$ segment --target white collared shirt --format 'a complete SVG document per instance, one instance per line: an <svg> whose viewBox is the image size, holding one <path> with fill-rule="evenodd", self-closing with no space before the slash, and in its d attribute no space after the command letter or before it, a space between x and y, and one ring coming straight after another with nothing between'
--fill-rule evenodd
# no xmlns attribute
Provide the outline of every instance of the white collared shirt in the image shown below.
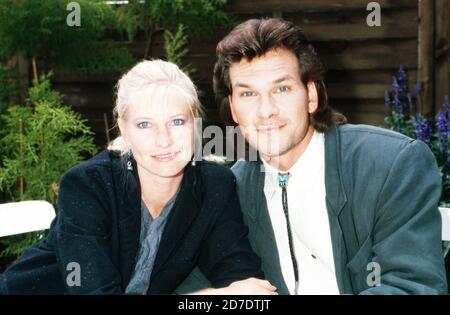
<svg viewBox="0 0 450 315"><path fill-rule="evenodd" d="M288 208L295 253L298 265L299 279L299 285L298 294L339 294L336 278L328 215L326 205L325 179L324 172L325 159L324 148L324 134L315 131L305 151L289 171L290 175L287 187ZM265 171L265 180L264 191L278 249L282 273L286 284L291 294L295 294L295 279L292 261L290 254L288 235L286 221L282 205L282 191L277 182L277 176L279 171L267 164L262 158Z"/></svg>

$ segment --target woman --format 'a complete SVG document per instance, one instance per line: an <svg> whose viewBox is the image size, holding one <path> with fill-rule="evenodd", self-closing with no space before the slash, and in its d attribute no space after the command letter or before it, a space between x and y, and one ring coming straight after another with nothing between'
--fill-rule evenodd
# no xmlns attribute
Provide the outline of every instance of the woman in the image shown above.
<svg viewBox="0 0 450 315"><path fill-rule="evenodd" d="M208 289L197 293L237 293L274 294L275 289L266 281L255 278L263 278L258 257L253 253L247 239L247 229L243 224L233 174L225 168L203 161L195 163L193 159L195 139L199 137L201 130L195 131L195 120L200 118L201 106L193 83L176 65L159 60L140 62L121 78L117 86L116 114L121 135L104 151L92 159L69 170L61 180L58 199L59 214L52 224L48 237L40 243L29 248L15 264L3 274L3 285L8 294L121 294L171 294L197 265L219 291Z"/></svg>

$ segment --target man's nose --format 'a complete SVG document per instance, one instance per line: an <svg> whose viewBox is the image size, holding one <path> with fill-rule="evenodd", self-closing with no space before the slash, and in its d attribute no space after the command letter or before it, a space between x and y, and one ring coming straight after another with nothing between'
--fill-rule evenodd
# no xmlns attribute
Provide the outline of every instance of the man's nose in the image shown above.
<svg viewBox="0 0 450 315"><path fill-rule="evenodd" d="M166 127L161 127L163 128L158 128L158 131L156 137L156 142L157 146L164 148L170 147L173 143L173 140L172 135L170 131L170 128Z"/></svg>
<svg viewBox="0 0 450 315"><path fill-rule="evenodd" d="M260 102L258 110L258 114L261 118L266 119L277 115L279 111L275 101L271 95L263 95L260 100Z"/></svg>

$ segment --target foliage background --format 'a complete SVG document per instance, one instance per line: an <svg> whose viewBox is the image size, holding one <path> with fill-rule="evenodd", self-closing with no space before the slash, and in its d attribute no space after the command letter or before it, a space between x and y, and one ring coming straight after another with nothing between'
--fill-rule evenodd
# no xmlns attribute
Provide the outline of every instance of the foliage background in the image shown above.
<svg viewBox="0 0 450 315"><path fill-rule="evenodd" d="M83 75L101 74L114 77L128 69L139 59L132 55L129 50L118 44L125 38L131 43L136 37L144 37L147 44L145 53L141 58L152 58L153 37L163 33L165 58L177 64L189 74L195 73L195 68L183 62L188 52L187 45L190 37L205 38L213 34L218 27L225 26L230 27L233 23L231 16L223 11L227 0L172 0L132 1L127 5L110 5L102 0L83 0L75 1L81 6L81 27L69 27L66 22L68 0L1 0L0 6L0 93L0 202L10 202L24 200L47 200L56 207L59 180L68 169L95 154L98 150L94 143L94 136L85 119L71 109L66 98L51 88L52 72ZM44 231L19 235L0 239L0 257L7 257L12 260L45 235ZM29 68L33 70L32 79L21 76L16 68L5 65L18 56L28 61Z"/></svg>
<svg viewBox="0 0 450 315"><path fill-rule="evenodd" d="M56 206L58 183L61 177L68 169L84 160L86 156L95 154L97 150L93 141L93 134L86 125L85 121L68 106L64 104L62 96L50 88L50 76L42 76L40 82L35 81L29 92L29 97L24 105L10 106L5 114L1 116L2 128L0 142L1 167L0 172L0 189L9 202L25 200L46 200ZM1 240L5 248L0 255L4 256L19 255L27 247L43 236L43 232L24 234Z"/></svg>

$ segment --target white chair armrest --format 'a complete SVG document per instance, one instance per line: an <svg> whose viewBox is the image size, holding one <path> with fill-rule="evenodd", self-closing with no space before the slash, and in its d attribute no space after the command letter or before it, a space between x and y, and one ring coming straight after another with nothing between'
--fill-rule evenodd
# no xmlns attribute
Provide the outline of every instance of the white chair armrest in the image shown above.
<svg viewBox="0 0 450 315"><path fill-rule="evenodd" d="M442 240L446 241L450 241L450 208L439 208L442 218Z"/></svg>
<svg viewBox="0 0 450 315"><path fill-rule="evenodd" d="M24 201L20 202L15 202L3 204L0 204L0 237L48 229L55 216L55 211L52 205L46 201Z"/></svg>

